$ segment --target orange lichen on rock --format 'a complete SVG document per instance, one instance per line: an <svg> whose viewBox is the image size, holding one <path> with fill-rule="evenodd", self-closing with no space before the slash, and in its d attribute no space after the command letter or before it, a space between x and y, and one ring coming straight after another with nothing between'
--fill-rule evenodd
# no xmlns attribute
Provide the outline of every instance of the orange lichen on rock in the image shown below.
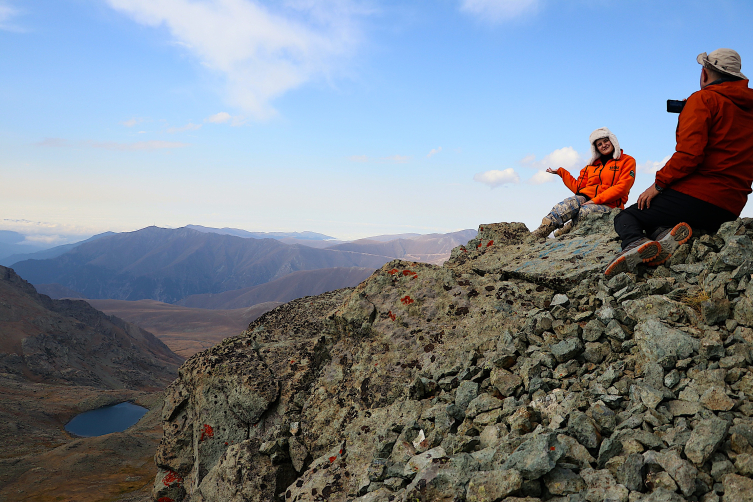
<svg viewBox="0 0 753 502"><path fill-rule="evenodd" d="M210 425L204 424L203 428L199 442L205 441L203 440L205 439L211 438L214 436L214 432L212 427Z"/></svg>
<svg viewBox="0 0 753 502"><path fill-rule="evenodd" d="M163 483L165 486L169 486L173 484L179 484L183 482L183 478L174 471L169 471L163 479Z"/></svg>

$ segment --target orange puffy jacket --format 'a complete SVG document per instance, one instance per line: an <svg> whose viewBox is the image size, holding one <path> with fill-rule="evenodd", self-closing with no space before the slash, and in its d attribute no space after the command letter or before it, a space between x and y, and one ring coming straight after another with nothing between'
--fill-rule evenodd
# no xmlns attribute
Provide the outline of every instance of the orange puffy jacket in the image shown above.
<svg viewBox="0 0 753 502"><path fill-rule="evenodd" d="M563 168L558 168L557 173L561 176L564 183L574 194L585 196L596 204L623 209L628 199L629 192L635 180L636 161L630 156L625 154L621 152L621 156L618 160L611 159L607 161L606 165L602 165L601 160L597 159L594 163L583 168L577 180L571 176L569 172Z"/></svg>
<svg viewBox="0 0 753 502"><path fill-rule="evenodd" d="M753 90L748 88L748 79L709 85L689 97L678 119L676 152L661 170L656 173L656 185L667 187L705 201L739 215L746 203L753 179Z"/></svg>

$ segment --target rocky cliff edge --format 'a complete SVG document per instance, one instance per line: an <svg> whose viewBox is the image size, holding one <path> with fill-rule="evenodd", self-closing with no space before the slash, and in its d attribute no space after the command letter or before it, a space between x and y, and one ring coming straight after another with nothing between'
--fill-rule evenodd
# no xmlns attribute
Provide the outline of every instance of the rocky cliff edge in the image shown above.
<svg viewBox="0 0 753 502"><path fill-rule="evenodd" d="M663 266L605 280L602 271L619 249L612 213L589 217L572 233L559 239L533 240L523 224L481 225L477 238L456 249L443 267L400 261L390 262L357 287L292 301L260 317L245 332L189 359L167 391L163 416L164 436L155 458L160 469L152 492L157 501L465 501L598 501L753 500L753 372L749 371L753 338L753 219L726 223L716 235L696 235Z"/></svg>

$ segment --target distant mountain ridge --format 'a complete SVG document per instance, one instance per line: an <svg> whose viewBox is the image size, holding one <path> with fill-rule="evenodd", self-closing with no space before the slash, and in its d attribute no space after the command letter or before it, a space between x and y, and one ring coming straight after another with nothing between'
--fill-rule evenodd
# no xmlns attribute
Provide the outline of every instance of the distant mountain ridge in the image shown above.
<svg viewBox="0 0 753 502"><path fill-rule="evenodd" d="M271 238L279 240L289 238L300 240L333 240L336 238L322 234L308 231L298 232L253 232L240 229L230 228L226 227L220 228L205 227L200 225L192 225L190 224L183 227L202 232L206 232L230 235L246 238L253 238L260 239Z"/></svg>
<svg viewBox="0 0 753 502"><path fill-rule="evenodd" d="M0 341L0 372L22 376L32 381L47 383L63 383L113 389L125 388L147 390L162 388L175 378L182 359L152 334L118 318L108 316L83 301L69 300L53 300L37 293L33 286L24 280L11 269L0 266Z"/></svg>
<svg viewBox="0 0 753 502"><path fill-rule="evenodd" d="M56 283L81 293L88 298L132 300L149 299L171 303L194 294L217 293L259 285L296 271L340 267L359 267L377 269L390 258L348 250L319 249L298 245L287 245L275 239L253 239L193 230L188 228L170 229L148 227L134 232L120 233L82 244L55 258L46 260L28 260L16 263L14 269L33 284L47 284Z"/></svg>

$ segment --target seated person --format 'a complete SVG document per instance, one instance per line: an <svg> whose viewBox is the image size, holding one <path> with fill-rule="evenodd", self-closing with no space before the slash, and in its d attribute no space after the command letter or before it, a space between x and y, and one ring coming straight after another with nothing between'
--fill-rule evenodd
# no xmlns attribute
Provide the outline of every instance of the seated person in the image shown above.
<svg viewBox="0 0 753 502"><path fill-rule="evenodd" d="M556 170L549 168L547 172L559 175L565 184L575 195L566 199L554 206L549 214L542 219L541 226L531 233L537 237L546 237L556 229L555 236L559 236L568 232L580 218L588 214L598 212L607 212L617 207L623 209L634 181L636 164L632 157L623 153L615 135L606 128L600 128L591 133L590 138L592 158L587 166L582 169L577 180L571 176L569 172L561 167Z"/></svg>

